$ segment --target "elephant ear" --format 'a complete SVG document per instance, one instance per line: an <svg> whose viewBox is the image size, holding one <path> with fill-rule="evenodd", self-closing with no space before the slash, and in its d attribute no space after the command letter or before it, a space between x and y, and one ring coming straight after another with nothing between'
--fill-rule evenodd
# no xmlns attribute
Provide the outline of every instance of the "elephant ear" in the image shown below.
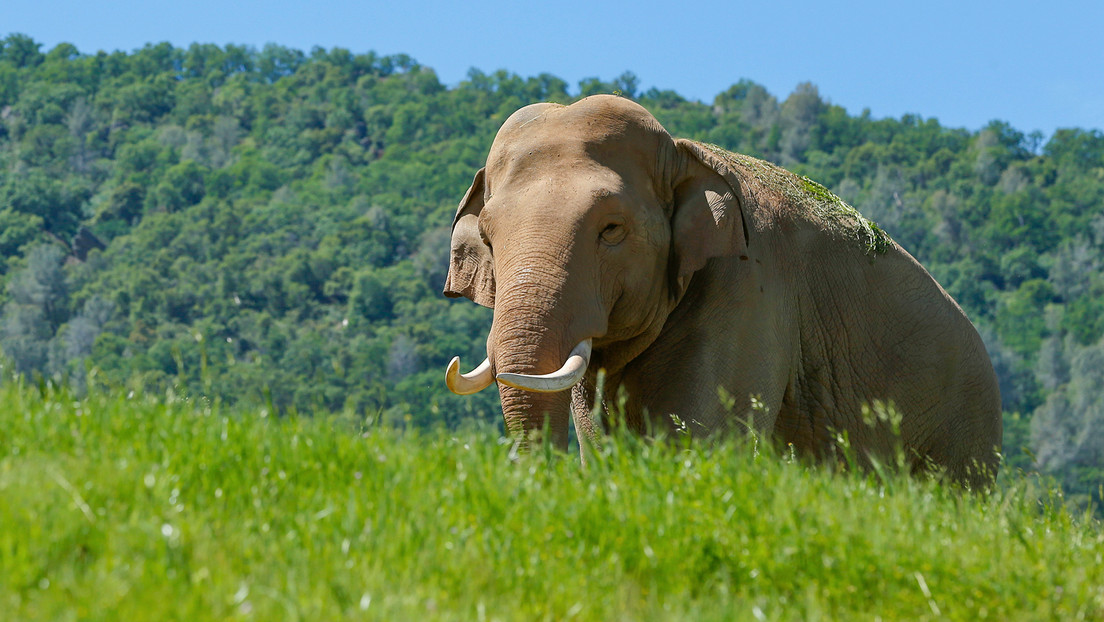
<svg viewBox="0 0 1104 622"><path fill-rule="evenodd" d="M495 290L493 260L490 249L483 240L478 228L478 218L484 206L484 168L476 173L472 184L459 205L453 224L449 268L443 292L448 297L466 297L483 306L494 308Z"/></svg>
<svg viewBox="0 0 1104 622"><path fill-rule="evenodd" d="M681 284L688 277L705 266L710 258L746 254L749 240L741 202L740 184L735 174L722 160L698 143L678 138L675 142L680 162L680 174L674 179L672 228L673 261L672 274Z"/></svg>

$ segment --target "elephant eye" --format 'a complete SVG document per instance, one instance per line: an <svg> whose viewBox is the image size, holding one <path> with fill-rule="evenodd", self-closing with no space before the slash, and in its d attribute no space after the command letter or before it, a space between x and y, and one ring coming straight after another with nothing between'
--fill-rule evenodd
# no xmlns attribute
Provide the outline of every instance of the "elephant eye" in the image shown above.
<svg viewBox="0 0 1104 622"><path fill-rule="evenodd" d="M616 245L622 242L626 235L625 227L619 223L611 223L603 228L600 234L600 238L606 245Z"/></svg>

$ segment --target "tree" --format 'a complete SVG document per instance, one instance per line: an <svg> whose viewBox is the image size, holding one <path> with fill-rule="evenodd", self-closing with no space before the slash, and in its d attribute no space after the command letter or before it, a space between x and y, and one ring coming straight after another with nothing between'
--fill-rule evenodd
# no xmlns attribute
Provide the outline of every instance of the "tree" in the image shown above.
<svg viewBox="0 0 1104 622"><path fill-rule="evenodd" d="M1066 341L1066 355L1069 361L1068 373L1054 376L1051 382L1066 380L1055 387L1046 400L1035 412L1031 425L1032 447L1041 468L1060 477L1069 486L1086 475L1098 482L1104 479L1104 340L1089 346L1081 346Z"/></svg>
<svg viewBox="0 0 1104 622"><path fill-rule="evenodd" d="M61 264L65 254L57 245L43 244L32 248L28 254L26 267L13 273L8 283L9 302L4 306L3 314L0 318L0 349L13 360L17 371L26 375L46 369L48 346L58 329L68 318L68 290Z"/></svg>
<svg viewBox="0 0 1104 622"><path fill-rule="evenodd" d="M114 314L114 303L94 295L84 305L81 311L68 322L55 336L48 351L46 367L54 377L64 378L77 385L78 391L84 387L84 367L80 364L92 354L95 343Z"/></svg>
<svg viewBox="0 0 1104 622"><path fill-rule="evenodd" d="M810 145L812 131L820 115L826 107L820 96L816 86L808 82L802 82L780 106L780 119L783 127L782 144L782 155L783 163L789 165L802 161L804 153Z"/></svg>
<svg viewBox="0 0 1104 622"><path fill-rule="evenodd" d="M40 216L15 211L10 209L0 209L0 257L6 257L17 255L22 247L37 238L41 233L43 226L43 222ZM0 273L3 269L2 264L0 264Z"/></svg>
<svg viewBox="0 0 1104 622"><path fill-rule="evenodd" d="M41 45L28 36L20 33L14 33L0 41L0 61L6 61L18 68L34 67L42 63L45 57L40 51Z"/></svg>
<svg viewBox="0 0 1104 622"><path fill-rule="evenodd" d="M741 109L741 115L744 121L750 125L761 129L768 128L777 122L779 111L777 101L763 86L756 84L752 84L747 87L746 94L743 98L743 105Z"/></svg>
<svg viewBox="0 0 1104 622"><path fill-rule="evenodd" d="M63 239L70 237L76 232L82 214L81 205L88 195L88 187L78 183L66 183L70 180L58 180L40 169L33 169L27 174L9 176L7 182L0 189L0 210L8 210L38 217L46 230Z"/></svg>
<svg viewBox="0 0 1104 622"><path fill-rule="evenodd" d="M165 172L164 179L155 189L151 198L154 209L162 209L172 212L178 211L188 206L196 204L203 198L206 192L205 176L208 169L193 160L186 160L171 167Z"/></svg>

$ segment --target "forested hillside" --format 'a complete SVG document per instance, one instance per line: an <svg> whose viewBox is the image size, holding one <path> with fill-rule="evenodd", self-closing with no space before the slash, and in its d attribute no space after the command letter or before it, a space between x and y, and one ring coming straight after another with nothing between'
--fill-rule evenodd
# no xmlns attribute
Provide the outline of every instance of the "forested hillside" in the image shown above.
<svg viewBox="0 0 1104 622"><path fill-rule="evenodd" d="M782 101L751 81L739 81L709 104L685 100L672 91L639 91L633 74L571 86L556 77L473 72L455 89L442 85L432 70L402 56L356 55L345 50L151 45L132 53L82 53L66 43L47 51L29 37L10 34L0 44L0 350L18 371L83 387L92 381L118 390L183 391L200 398L304 411L348 409L403 426L499 417L493 390L465 399L448 394L441 379L444 365L453 354L480 361L490 313L467 301L442 298L451 217L501 122L521 105L543 100L567 102L586 94L615 92L643 103L674 133L781 163L832 188L909 249L959 301L983 334L1000 377L1006 413L1006 453L1013 466L1037 465L1080 494L1096 494L1104 471L1104 133L1098 129L1062 129L1046 140L996 121L975 133L912 115L890 120L850 114L804 83Z"/></svg>

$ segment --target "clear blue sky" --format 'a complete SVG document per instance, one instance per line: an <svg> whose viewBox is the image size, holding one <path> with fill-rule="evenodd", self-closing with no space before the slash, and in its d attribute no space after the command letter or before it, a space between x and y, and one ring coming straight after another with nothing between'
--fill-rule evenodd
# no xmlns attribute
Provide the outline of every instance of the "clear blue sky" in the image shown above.
<svg viewBox="0 0 1104 622"><path fill-rule="evenodd" d="M423 0L313 0L197 0L166 2L159 0L0 0L0 36L19 31L42 43L44 52L60 42L72 42L83 53L136 49L149 42L239 44L261 47L270 42L307 51L314 46L347 48L354 52L403 53L434 69L445 85L457 85L473 66L489 73L501 68L527 77L548 71L575 87L580 79L595 76L609 81L628 69L638 76L642 90L653 86L706 102L743 77L764 85L781 101L803 80L817 84L822 97L856 114L868 107L876 118L914 113L949 126L978 129L994 118L1006 121L1025 133L1038 129L1048 136L1057 127L1104 128L1104 2L1098 0L1033 2L974 0L912 2L876 1L651 1L549 0L542 2L504 1L466 3Z"/></svg>

